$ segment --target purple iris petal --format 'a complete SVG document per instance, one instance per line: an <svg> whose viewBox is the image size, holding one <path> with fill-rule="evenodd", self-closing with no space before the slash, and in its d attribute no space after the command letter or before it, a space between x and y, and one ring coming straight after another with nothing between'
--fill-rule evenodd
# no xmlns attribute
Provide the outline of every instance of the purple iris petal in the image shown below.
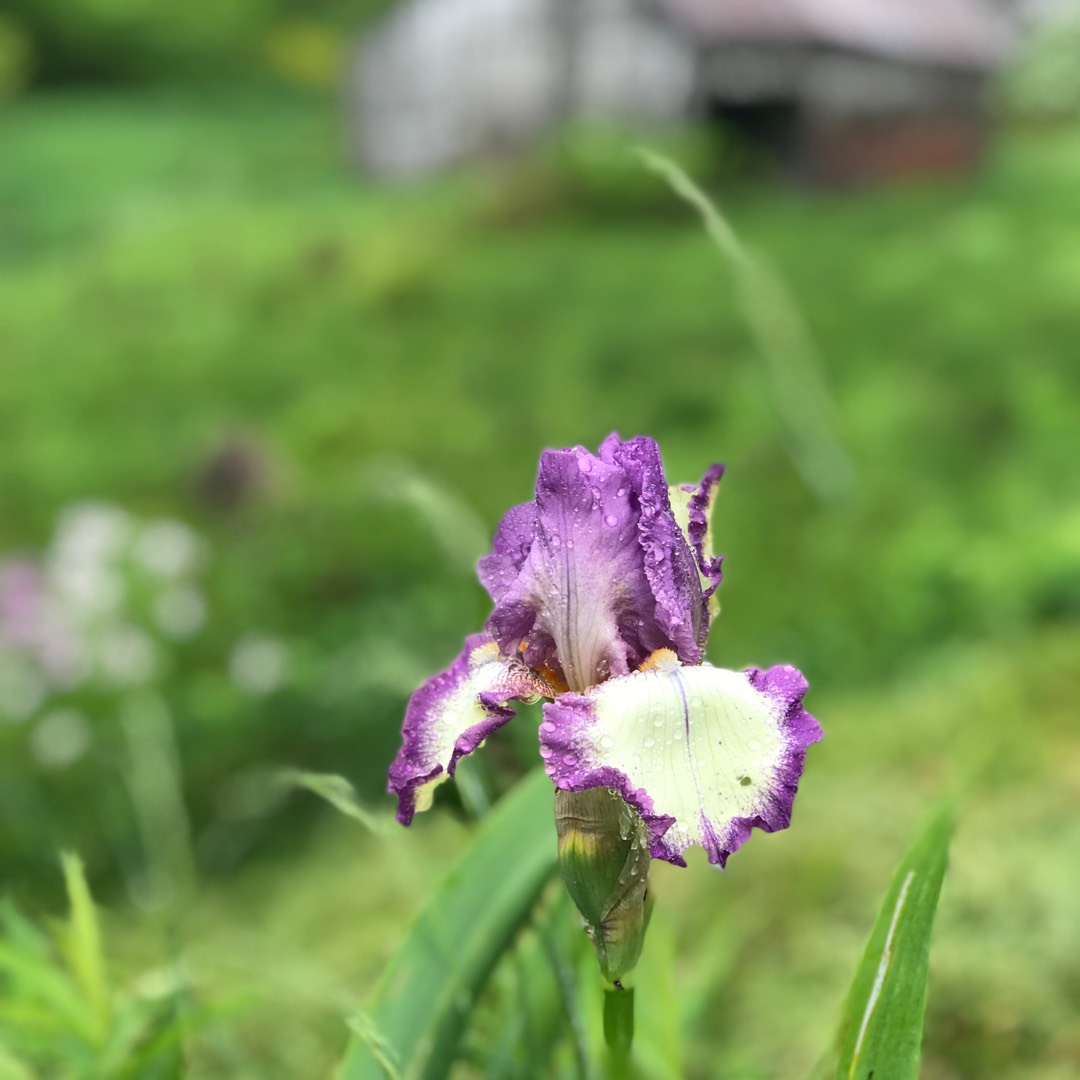
<svg viewBox="0 0 1080 1080"><path fill-rule="evenodd" d="M492 554L481 561L480 576L497 603L488 624L505 655L515 655L521 648L526 664L560 670L569 688L580 691L609 677L625 674L656 649L670 648L689 664L700 660L705 617L700 584L692 553L673 516L658 449L654 441L641 437L624 442L612 434L595 455L580 447L543 453L535 503L513 508L500 526ZM533 509L531 544L524 556L531 505Z"/></svg>
<svg viewBox="0 0 1080 1080"><path fill-rule="evenodd" d="M674 518L658 446L653 439L638 437L618 445L617 436L612 436L600 448L601 458L610 458L625 469L638 496L640 513L638 524L639 541L644 553L644 569L656 602L655 617L667 639L657 644L654 638L639 645L639 655L648 655L658 648L671 647L684 662L695 663L701 659L707 631L707 620L694 558Z"/></svg>
<svg viewBox="0 0 1080 1080"><path fill-rule="evenodd" d="M553 693L545 680L516 659L501 657L489 634L468 636L463 651L448 669L426 681L413 695L408 704L402 731L402 747L389 769L388 791L399 798L398 821L407 826L415 813L430 804L432 788L441 780L453 776L459 759L477 748L485 739L515 715L507 703L535 698Z"/></svg>
<svg viewBox="0 0 1080 1080"><path fill-rule="evenodd" d="M514 583L531 549L536 529L536 507L534 501L513 506L504 516L494 536L492 553L479 561L478 572L481 582L494 600L497 604Z"/></svg>
<svg viewBox="0 0 1080 1080"><path fill-rule="evenodd" d="M724 473L724 465L712 464L697 487L688 486L684 490L690 492L688 537L701 573L710 583L703 593L706 599L712 596L721 580L723 556L712 556L707 550L707 539L710 511L716 488Z"/></svg>

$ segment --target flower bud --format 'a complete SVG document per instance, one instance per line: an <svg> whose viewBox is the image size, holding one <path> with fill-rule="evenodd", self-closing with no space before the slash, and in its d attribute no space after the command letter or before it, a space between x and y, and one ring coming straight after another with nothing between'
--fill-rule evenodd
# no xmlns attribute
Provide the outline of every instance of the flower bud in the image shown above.
<svg viewBox="0 0 1080 1080"><path fill-rule="evenodd" d="M641 952L650 906L647 891L650 858L642 819L617 793L603 787L580 792L557 791L555 803L559 861L563 882L583 917L596 950L602 973L609 982L617 985L636 963Z"/></svg>

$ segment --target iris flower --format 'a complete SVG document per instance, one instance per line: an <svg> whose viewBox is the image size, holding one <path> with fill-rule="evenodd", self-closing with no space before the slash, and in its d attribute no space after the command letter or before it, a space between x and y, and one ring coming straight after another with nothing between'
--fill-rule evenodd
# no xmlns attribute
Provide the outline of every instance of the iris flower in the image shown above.
<svg viewBox="0 0 1080 1080"><path fill-rule="evenodd" d="M624 441L613 433L594 454L579 446L542 453L535 499L509 509L477 570L495 605L483 632L469 637L455 663L419 688L406 707L402 746L389 771L389 790L399 798L398 819L403 825L430 805L434 786L453 775L458 762L515 715L510 703L545 699L538 751L556 788L565 793L609 788L640 816L650 856L683 866L686 848L699 844L720 867L756 827L768 832L787 828L808 745L821 739L821 729L802 704L807 682L798 670L788 665L733 671L713 666L703 659L722 567L710 549L710 511L723 466L713 465L698 485L667 486L657 443L643 436Z"/></svg>

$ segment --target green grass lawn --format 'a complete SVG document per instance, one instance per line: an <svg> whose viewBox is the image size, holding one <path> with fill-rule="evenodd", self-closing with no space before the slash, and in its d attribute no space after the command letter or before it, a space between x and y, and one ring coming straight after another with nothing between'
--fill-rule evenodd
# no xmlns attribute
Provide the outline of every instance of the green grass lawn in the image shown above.
<svg viewBox="0 0 1080 1080"><path fill-rule="evenodd" d="M694 480L711 460L728 462L715 528L727 575L710 657L724 666L793 661L807 673L828 740L813 751L793 831L752 843L720 877L703 866L657 874L660 905L679 942L688 1076L803 1076L839 1003L891 867L936 797L960 784L961 824L941 912L928 1026L927 1077L1065 1078L1080 1051L1075 814L1080 766L1074 742L1080 580L1080 215L1080 131L1003 132L987 170L974 180L847 195L796 193L742 181L711 185L739 234L778 271L807 318L835 409L814 419L834 432L854 465L858 484L845 500L824 502L803 482L797 443L737 304L731 276L691 214L627 162L613 172L633 195L604 206L546 160L404 190L376 190L341 167L338 119L318 101L148 97L29 97L0 116L0 549L41 545L63 506L89 496L190 520L212 540L211 620L199 653L168 680L197 851L214 878L184 918L191 959L212 993L260 993L194 1048L204 1076L314 1076L341 1046L345 1008L362 999L425 887L465 838L446 808L416 830L377 844L295 802L240 825L222 809L242 776L280 763L347 773L376 806L408 689L448 659L488 611L470 568L504 508L528 497L541 447L600 441L610 430L657 437L672 477ZM111 900L119 964L143 962L154 935L133 926L115 875L117 851L133 859L130 821L88 822L83 802L116 771L107 759L82 775L41 778L44 811L8 798L0 819L0 854L30 904L47 893L56 845L78 843ZM252 628L282 637L294 657L288 686L272 698L234 708L208 673L227 644ZM249 449L262 479L238 511L216 511L199 492L206 461L236 440ZM0 785L28 771L20 730L0 731Z"/></svg>

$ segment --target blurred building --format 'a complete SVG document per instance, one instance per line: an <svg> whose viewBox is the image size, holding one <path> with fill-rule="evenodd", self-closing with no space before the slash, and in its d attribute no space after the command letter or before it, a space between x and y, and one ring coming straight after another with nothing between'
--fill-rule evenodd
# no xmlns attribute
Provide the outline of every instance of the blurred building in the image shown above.
<svg viewBox="0 0 1080 1080"><path fill-rule="evenodd" d="M588 118L637 126L699 118L725 123L772 153L790 175L813 182L849 183L920 172L966 169L980 161L986 138L984 83L1009 52L1011 33L1000 8L982 0L405 0L360 43L350 86L357 154L362 166L378 176L407 177L522 148L567 119Z"/></svg>

